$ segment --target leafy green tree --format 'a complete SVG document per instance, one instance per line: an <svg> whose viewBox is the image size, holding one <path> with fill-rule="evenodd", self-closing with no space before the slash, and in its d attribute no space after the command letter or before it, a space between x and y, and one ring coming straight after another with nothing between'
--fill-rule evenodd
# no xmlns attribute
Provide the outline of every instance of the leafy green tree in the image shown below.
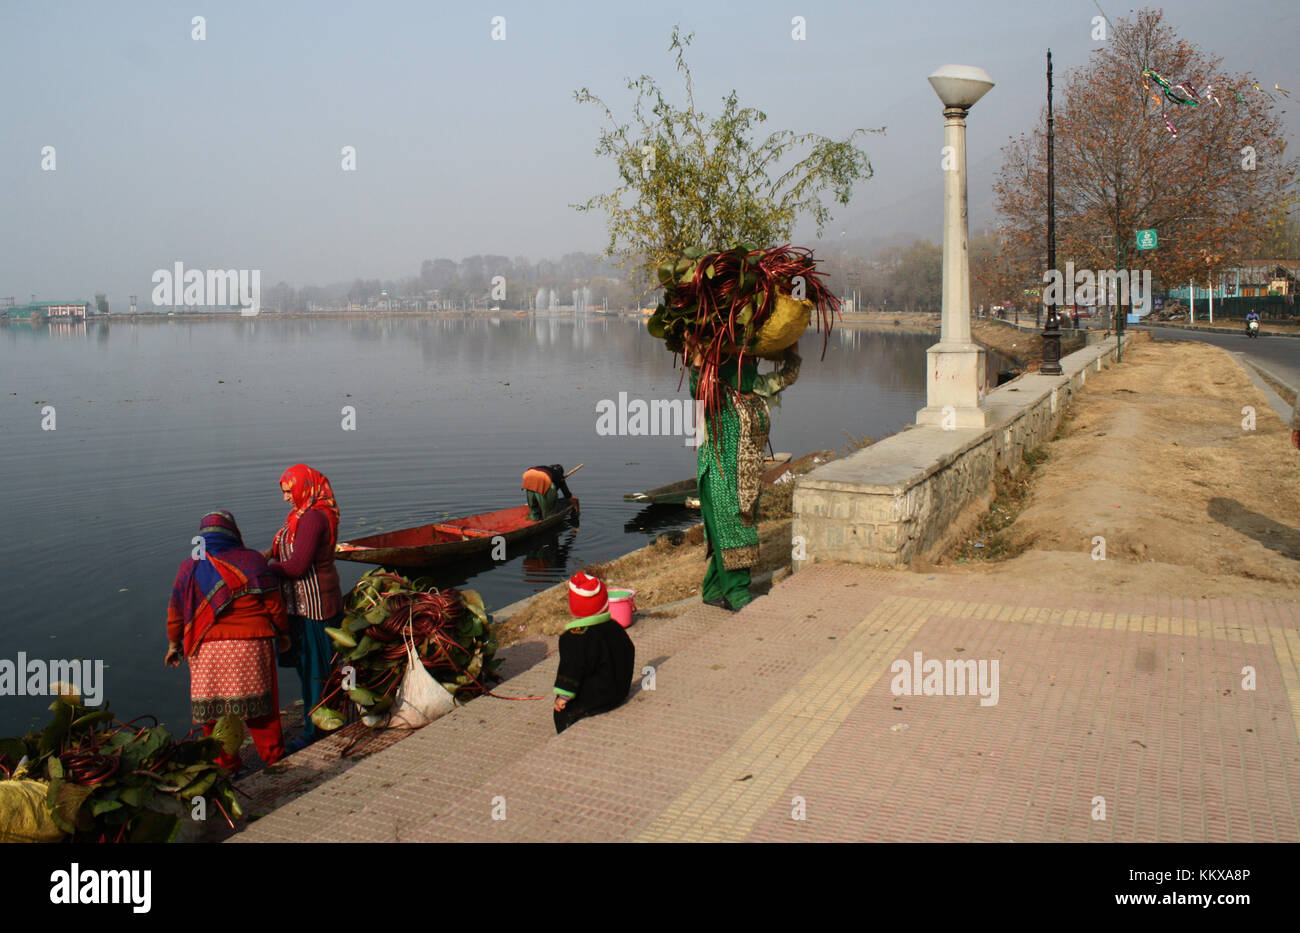
<svg viewBox="0 0 1300 933"><path fill-rule="evenodd" d="M605 255L617 255L623 268L631 261L639 278L655 282L654 267L690 247L721 250L746 241L769 247L787 242L799 217L810 214L820 233L831 214L821 195L828 189L836 203L847 205L856 182L872 176L868 155L854 144L858 136L878 130L857 129L840 142L812 133L773 132L760 142L752 138L755 127L768 119L762 111L740 105L734 90L724 97L722 113L713 118L697 109L685 53L693 36L674 26L670 46L685 84L686 108L675 107L649 75L627 80L628 89L637 93L632 123L620 123L608 104L585 88L574 93L578 103L593 103L602 109L611 126L602 130L596 153L614 160L621 183L616 189L573 206L580 211L603 210L608 216L609 240ZM773 181L770 173L799 153L803 155Z"/></svg>

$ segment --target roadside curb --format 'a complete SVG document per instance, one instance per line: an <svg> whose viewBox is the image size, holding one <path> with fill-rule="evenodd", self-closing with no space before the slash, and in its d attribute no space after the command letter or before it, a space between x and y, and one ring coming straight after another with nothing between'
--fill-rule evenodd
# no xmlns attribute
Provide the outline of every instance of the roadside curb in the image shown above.
<svg viewBox="0 0 1300 933"><path fill-rule="evenodd" d="M1285 381L1278 378L1273 374L1237 353L1229 353L1231 357L1237 361L1254 385L1262 391L1271 408L1288 424L1293 410L1279 394L1261 375L1295 392Z"/></svg>
<svg viewBox="0 0 1300 933"><path fill-rule="evenodd" d="M1300 398L1300 393L1295 386L1291 385L1287 380L1279 376L1274 372L1250 360L1246 360L1246 362L1264 376L1281 385Z"/></svg>
<svg viewBox="0 0 1300 933"><path fill-rule="evenodd" d="M1239 331L1231 329L1206 325L1187 325L1159 322L1150 322L1140 326L1153 327L1161 327L1171 329L1223 334L1228 335L1242 335ZM1260 329L1260 336L1300 338L1300 333L1292 333Z"/></svg>

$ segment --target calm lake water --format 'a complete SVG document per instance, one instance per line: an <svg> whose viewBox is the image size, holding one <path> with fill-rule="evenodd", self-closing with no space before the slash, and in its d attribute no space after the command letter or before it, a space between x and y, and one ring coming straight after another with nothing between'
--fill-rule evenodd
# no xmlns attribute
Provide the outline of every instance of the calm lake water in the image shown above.
<svg viewBox="0 0 1300 933"><path fill-rule="evenodd" d="M265 315L249 319L0 327L0 600L0 658L103 658L106 696L121 719L151 712L180 734L189 728L187 674L164 666L164 621L172 580L204 513L220 508L234 512L249 546L265 549L286 515L277 480L287 466L304 461L329 476L341 508L341 539L522 503L519 474L534 463L586 464L569 482L582 504L581 525L539 541L502 563L457 568L444 583L478 588L492 609L558 583L584 564L607 560L644 544L652 534L699 520L681 509L652 515L621 496L693 475L695 454L679 437L605 437L595 431L600 400L686 398L670 356L637 319L601 317L280 319ZM925 402L924 354L934 335L837 329L821 362L820 336L804 338L802 375L773 416L773 449L800 452L845 446L845 431L877 438L908 425ZM46 722L46 698L0 697L0 737ZM338 562L343 584L349 588L370 565ZM282 706L299 698L296 674L281 679ZM344 406L355 406L355 430L342 429ZM42 410L55 409L56 430L42 430Z"/></svg>

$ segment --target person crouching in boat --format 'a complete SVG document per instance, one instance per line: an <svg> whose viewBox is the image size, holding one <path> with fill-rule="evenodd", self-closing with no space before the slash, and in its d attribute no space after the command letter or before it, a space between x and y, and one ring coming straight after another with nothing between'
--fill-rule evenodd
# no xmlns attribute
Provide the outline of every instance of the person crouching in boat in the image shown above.
<svg viewBox="0 0 1300 933"><path fill-rule="evenodd" d="M164 664L174 668L187 658L190 668L192 719L210 736L219 718L229 714L243 719L260 756L270 766L285 755L279 709L275 651L289 648L289 623L280 592L280 583L261 553L245 547L235 519L228 511L216 511L203 517L199 532L203 542L178 568L168 609L167 626L169 645ZM240 768L240 757L222 752L217 759L217 765L232 772Z"/></svg>
<svg viewBox="0 0 1300 933"><path fill-rule="evenodd" d="M325 628L339 625L343 615L343 600L334 555L340 514L328 478L304 464L296 464L285 471L280 480L283 498L293 506L284 524L276 534L269 553L271 570L283 579L283 592L290 620L294 649L287 661L298 669L304 704L304 723L302 736L289 744L290 752L299 750L324 736L311 720L311 711L320 701L324 685L331 673L334 648Z"/></svg>
<svg viewBox="0 0 1300 933"><path fill-rule="evenodd" d="M571 493L566 483L564 468L560 463L548 466L534 466L525 471L522 478L522 490L525 491L530 520L537 521L550 517L557 512L557 488L565 500L571 498Z"/></svg>
<svg viewBox="0 0 1300 933"><path fill-rule="evenodd" d="M717 372L723 401L717 416L705 418L706 438L697 453L697 476L701 511L705 527L709 565L700 590L705 604L736 612L753 599L749 589L751 570L759 561L759 537L756 518L764 456L770 424L770 401L776 402L778 394L797 380L801 362L797 343L784 352L779 370L759 375L755 357L723 356ZM686 351L691 371L690 382L693 398L700 400L702 355L698 342L688 336Z"/></svg>

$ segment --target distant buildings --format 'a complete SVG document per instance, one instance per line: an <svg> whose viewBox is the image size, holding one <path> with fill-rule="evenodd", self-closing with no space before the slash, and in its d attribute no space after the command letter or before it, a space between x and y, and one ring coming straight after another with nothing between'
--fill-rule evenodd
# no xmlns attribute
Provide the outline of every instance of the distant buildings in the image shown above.
<svg viewBox="0 0 1300 933"><path fill-rule="evenodd" d="M1226 270L1217 277L1214 293L1215 299L1242 297L1293 296L1300 292L1300 260L1243 260L1236 266ZM1210 291L1205 282L1196 282L1195 297L1197 301L1209 299ZM1186 301L1190 290L1184 286L1168 290L1168 296Z"/></svg>
<svg viewBox="0 0 1300 933"><path fill-rule="evenodd" d="M1255 297L1269 295L1295 295L1300 278L1300 262L1281 262L1274 260L1255 260L1243 262L1240 269L1233 271L1238 289L1238 294L1244 297Z"/></svg>
<svg viewBox="0 0 1300 933"><path fill-rule="evenodd" d="M30 320L34 317L41 317L53 320L85 320L91 313L91 304L87 302L43 301L14 306L6 309L7 318L17 320Z"/></svg>

